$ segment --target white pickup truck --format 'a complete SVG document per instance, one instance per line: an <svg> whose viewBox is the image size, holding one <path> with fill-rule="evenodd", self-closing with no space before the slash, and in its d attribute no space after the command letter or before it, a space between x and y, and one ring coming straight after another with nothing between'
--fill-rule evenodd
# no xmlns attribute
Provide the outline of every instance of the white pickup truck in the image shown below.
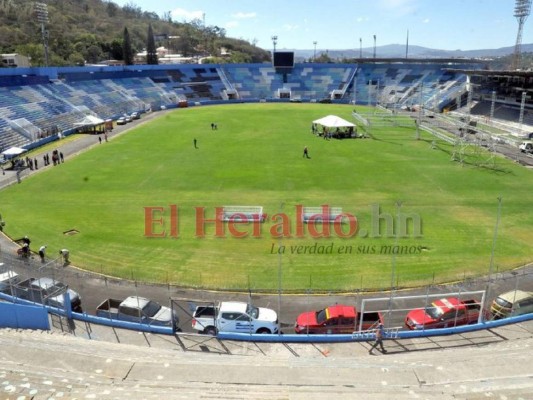
<svg viewBox="0 0 533 400"><path fill-rule="evenodd" d="M169 326L177 329L178 319L176 314L168 307L163 306L146 298L137 296L128 296L125 300L109 299L104 300L96 309L96 315L100 317L118 320L141 323L160 326Z"/></svg>
<svg viewBox="0 0 533 400"><path fill-rule="evenodd" d="M267 308L257 307L244 302L221 302L216 306L197 306L193 314L192 327L199 332L211 335L215 335L219 332L243 333L254 334L252 333L265 334L279 333L277 313L273 310Z"/></svg>
<svg viewBox="0 0 533 400"><path fill-rule="evenodd" d="M533 153L533 141L527 140L528 141L523 141L519 146L519 150L524 153Z"/></svg>

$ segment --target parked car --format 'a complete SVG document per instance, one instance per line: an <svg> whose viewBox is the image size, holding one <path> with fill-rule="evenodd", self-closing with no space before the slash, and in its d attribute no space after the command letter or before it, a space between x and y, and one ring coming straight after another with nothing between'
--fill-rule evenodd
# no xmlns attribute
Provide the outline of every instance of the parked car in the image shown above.
<svg viewBox="0 0 533 400"><path fill-rule="evenodd" d="M279 329L277 313L273 310L266 308L258 307L242 302L221 302L216 306L198 306L193 313L192 328L203 333L211 335L216 335L218 331L225 332L269 334L273 333L277 333Z"/></svg>
<svg viewBox="0 0 533 400"><path fill-rule="evenodd" d="M350 334L360 329L359 325L361 315L354 306L340 305L334 305L321 310L302 313L297 317L295 325L295 332L299 334ZM361 330L368 330L374 328L379 322L383 322L383 317L381 313L377 312L365 312L363 315L363 321Z"/></svg>
<svg viewBox="0 0 533 400"><path fill-rule="evenodd" d="M22 279L15 271L8 270L0 274L0 292L12 295L15 292L13 287L22 281Z"/></svg>
<svg viewBox="0 0 533 400"><path fill-rule="evenodd" d="M130 118L133 120L137 120L141 118L141 114L138 112L133 112L132 114L131 112Z"/></svg>
<svg viewBox="0 0 533 400"><path fill-rule="evenodd" d="M116 121L117 125L124 125L128 122L125 117L121 117Z"/></svg>
<svg viewBox="0 0 533 400"><path fill-rule="evenodd" d="M405 319L405 323L406 327L412 330L443 328L472 324L476 323L480 316L480 312L481 308L480 303L475 300L463 300L453 297L436 300L429 307L412 310L408 313Z"/></svg>
<svg viewBox="0 0 533 400"><path fill-rule="evenodd" d="M176 327L178 322L178 317L169 307L163 306L156 302L143 297L135 296L130 296L123 300L109 299L102 302L96 309L96 315L100 317L132 322L143 323L152 325Z"/></svg>
<svg viewBox="0 0 533 400"><path fill-rule="evenodd" d="M518 290L513 290L501 294L494 299L491 306L491 312L494 318L497 319L520 315L531 313L533 313L533 292Z"/></svg>
<svg viewBox="0 0 533 400"><path fill-rule="evenodd" d="M533 153L533 141L529 141L523 141L519 146L520 151L526 153Z"/></svg>
<svg viewBox="0 0 533 400"><path fill-rule="evenodd" d="M64 309L65 307L64 294L68 292L70 299L72 311L78 312L82 312L81 301L79 294L62 283L52 278L46 277L40 278L29 278L13 286L14 290L13 295L22 299L55 307Z"/></svg>

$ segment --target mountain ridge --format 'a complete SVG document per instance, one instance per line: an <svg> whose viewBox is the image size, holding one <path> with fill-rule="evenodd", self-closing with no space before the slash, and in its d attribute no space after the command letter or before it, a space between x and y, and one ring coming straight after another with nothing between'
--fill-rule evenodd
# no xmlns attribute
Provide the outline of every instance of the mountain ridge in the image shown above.
<svg viewBox="0 0 533 400"><path fill-rule="evenodd" d="M407 57L426 58L495 58L508 56L513 54L515 47L510 46L492 49L456 50L448 50L436 49L414 45L409 45L407 49ZM373 58L374 48L370 47L366 47L361 49L337 49L333 50L323 49L316 49L316 55L318 57L322 54L326 54L331 58L359 58L361 53L362 58ZM403 44L390 44L376 47L376 58L406 58L406 46ZM280 51L294 51L296 59L312 59L315 54L315 49L292 50L290 49L280 49ZM521 49L522 53L533 52L533 44L522 44Z"/></svg>

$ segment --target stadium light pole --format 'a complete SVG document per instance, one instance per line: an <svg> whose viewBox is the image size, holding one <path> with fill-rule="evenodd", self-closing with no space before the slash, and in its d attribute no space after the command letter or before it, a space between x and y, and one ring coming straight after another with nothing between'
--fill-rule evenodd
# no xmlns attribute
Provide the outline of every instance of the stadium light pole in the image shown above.
<svg viewBox="0 0 533 400"><path fill-rule="evenodd" d="M271 37L273 45L273 56L276 51L276 46L278 38L278 37L279 36L275 35Z"/></svg>
<svg viewBox="0 0 533 400"><path fill-rule="evenodd" d="M41 24L41 31L44 50L45 64L46 68L49 64L48 49L48 32L45 28L45 24L49 22L48 15L47 4L43 3L35 3L35 8L37 21Z"/></svg>
<svg viewBox="0 0 533 400"><path fill-rule="evenodd" d="M282 284L282 236L280 233L279 237L278 252L278 320L282 319L281 318L281 312ZM284 201L280 204L280 208L279 215L282 215L284 205ZM280 330L278 330L278 334L282 334Z"/></svg>
<svg viewBox="0 0 533 400"><path fill-rule="evenodd" d="M360 45L359 58L362 59L362 38L359 38Z"/></svg>
<svg viewBox="0 0 533 400"><path fill-rule="evenodd" d="M497 198L498 202L498 205L496 221L494 231L491 252L491 256L489 266L488 276L486 289L485 294L485 298L488 300L491 283L494 266L494 257L499 226L501 213L502 198L501 196ZM488 307L488 304L485 304L484 307Z"/></svg>
<svg viewBox="0 0 533 400"><path fill-rule="evenodd" d="M314 49L313 62L316 62L316 51L317 41L313 41Z"/></svg>
<svg viewBox="0 0 533 400"><path fill-rule="evenodd" d="M376 35L373 35L374 42L373 53L373 57L375 61L376 58Z"/></svg>
<svg viewBox="0 0 533 400"><path fill-rule="evenodd" d="M389 301L388 310L388 314L389 318L387 318L389 321L392 313L392 307L395 291L397 289L395 286L395 279L397 283L396 258L396 252L393 252L392 256L391 269L391 284ZM398 200L396 203L396 220L393 224L393 230L395 238L394 246L398 249L398 246L401 222L401 213L402 201Z"/></svg>
<svg viewBox="0 0 533 400"><path fill-rule="evenodd" d="M512 69L516 70L520 68L521 54L521 49L523 29L524 24L526 20L530 13L532 0L516 0L514 16L517 18L518 24L518 31L515 46L512 64Z"/></svg>

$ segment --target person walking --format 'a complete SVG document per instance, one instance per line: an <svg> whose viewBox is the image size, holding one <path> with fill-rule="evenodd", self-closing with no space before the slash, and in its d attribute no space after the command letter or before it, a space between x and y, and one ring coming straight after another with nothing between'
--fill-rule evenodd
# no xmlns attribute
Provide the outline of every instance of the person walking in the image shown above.
<svg viewBox="0 0 533 400"><path fill-rule="evenodd" d="M44 245L40 247L39 250L38 254L39 254L41 261L43 264L45 261L45 252L47 247L48 246Z"/></svg>
<svg viewBox="0 0 533 400"><path fill-rule="evenodd" d="M310 158L308 153L308 149L306 145L304 148L303 155L304 158Z"/></svg>
<svg viewBox="0 0 533 400"><path fill-rule="evenodd" d="M198 149L197 144L197 140L198 139L194 138L193 143L195 149Z"/></svg>
<svg viewBox="0 0 533 400"><path fill-rule="evenodd" d="M387 353L387 351L384 347L383 343L383 339L384 333L385 333L383 324L380 321L377 328L375 331L375 340L372 346L369 351L369 354L373 354L373 350L379 345L382 353L383 354Z"/></svg>

